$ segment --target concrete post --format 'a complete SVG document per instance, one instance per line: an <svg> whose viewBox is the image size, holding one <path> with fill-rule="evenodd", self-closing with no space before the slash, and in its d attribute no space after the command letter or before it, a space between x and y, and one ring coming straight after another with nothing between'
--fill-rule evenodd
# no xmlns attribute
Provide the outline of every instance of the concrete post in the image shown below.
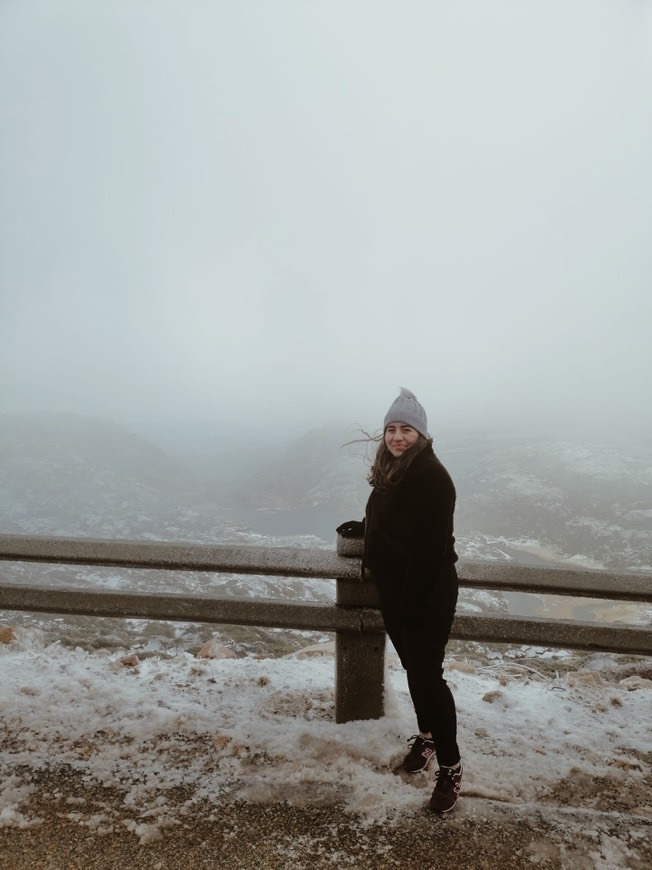
<svg viewBox="0 0 652 870"><path fill-rule="evenodd" d="M384 715L384 669L386 636L384 632L364 632L362 619L359 631L336 631L335 716L337 723L366 719L378 719ZM378 607L376 588L372 582L359 577L354 579L337 578L337 607ZM362 542L358 540L343 539L338 535L337 554L360 559Z"/></svg>

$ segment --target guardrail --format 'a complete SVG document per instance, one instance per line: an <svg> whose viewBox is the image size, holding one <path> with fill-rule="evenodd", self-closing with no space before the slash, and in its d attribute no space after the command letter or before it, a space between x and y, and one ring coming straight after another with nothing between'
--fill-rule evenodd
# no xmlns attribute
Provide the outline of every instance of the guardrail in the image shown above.
<svg viewBox="0 0 652 870"><path fill-rule="evenodd" d="M98 616L139 618L336 632L335 689L335 716L337 723L383 716L385 634L372 579L362 576L355 543L338 539L338 550L218 546L142 541L108 540L0 535L0 560L112 566L134 568L332 579L336 580L336 604L233 598L182 593L140 593L0 583L0 609ZM611 652L652 656L652 631L649 626L612 624L493 614L473 614L457 613L451 634L454 639ZM532 568L512 564L462 561L458 567L461 587L587 597L644 603L652 601L652 586L648 575Z"/></svg>

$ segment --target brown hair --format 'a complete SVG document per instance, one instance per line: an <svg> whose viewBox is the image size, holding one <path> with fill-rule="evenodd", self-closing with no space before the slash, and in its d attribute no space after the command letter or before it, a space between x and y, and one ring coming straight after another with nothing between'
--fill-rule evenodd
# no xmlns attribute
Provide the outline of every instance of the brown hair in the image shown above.
<svg viewBox="0 0 652 870"><path fill-rule="evenodd" d="M379 440L378 448L367 478L368 482L375 488L379 490L385 490L400 483L409 467L420 452L427 447L432 445L432 438L426 437L419 433L417 441L407 449L398 458L393 456L386 445L384 434L371 440Z"/></svg>

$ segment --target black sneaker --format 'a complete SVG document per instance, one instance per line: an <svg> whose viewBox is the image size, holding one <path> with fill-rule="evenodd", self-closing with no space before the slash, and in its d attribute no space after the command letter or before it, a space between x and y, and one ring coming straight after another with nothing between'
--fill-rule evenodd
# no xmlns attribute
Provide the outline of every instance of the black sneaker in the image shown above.
<svg viewBox="0 0 652 870"><path fill-rule="evenodd" d="M433 812L444 813L453 809L456 804L461 787L461 782L463 771L461 763L459 768L441 767L436 775L437 779L436 784L429 803L429 807Z"/></svg>
<svg viewBox="0 0 652 870"><path fill-rule="evenodd" d="M411 745L410 751L405 757L403 764L403 768L406 772L413 773L425 770L435 753L435 745L433 739L423 738L418 735L413 735L408 741Z"/></svg>

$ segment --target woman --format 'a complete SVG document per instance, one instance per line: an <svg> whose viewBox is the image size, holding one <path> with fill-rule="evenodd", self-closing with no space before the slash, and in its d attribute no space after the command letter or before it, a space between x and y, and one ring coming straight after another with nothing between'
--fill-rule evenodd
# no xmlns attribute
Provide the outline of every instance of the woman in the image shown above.
<svg viewBox="0 0 652 870"><path fill-rule="evenodd" d="M456 606L458 587L453 531L453 518L456 494L451 477L433 452L432 440L427 434L427 414L410 390L402 389L385 416L383 434L368 478L373 490L368 501L364 522L349 521L336 530L345 537L364 536L364 568L368 568L378 588L380 607L388 634L406 671L410 694L415 710L419 732L408 741L411 747L403 762L403 769L411 774L426 769L434 755L439 765L436 784L429 805L433 811L445 813L454 807L460 790L462 767L456 739L456 711L453 696L443 676L443 660Z"/></svg>

